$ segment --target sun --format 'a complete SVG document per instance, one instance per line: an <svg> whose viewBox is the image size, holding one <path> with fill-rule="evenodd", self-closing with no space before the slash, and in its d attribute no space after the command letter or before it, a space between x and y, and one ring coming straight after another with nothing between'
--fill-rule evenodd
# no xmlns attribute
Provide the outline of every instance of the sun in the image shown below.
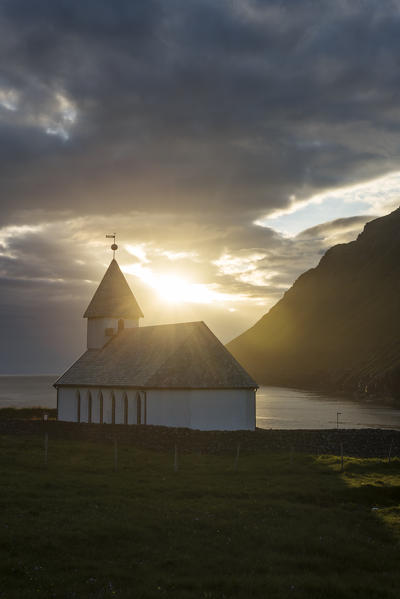
<svg viewBox="0 0 400 599"><path fill-rule="evenodd" d="M208 285L203 283L194 283L172 273L159 273L154 271L149 267L142 264L134 264L121 267L123 271L138 277L146 284L154 289L164 301L172 304L185 303L212 303L217 299L218 293L213 289L212 285Z"/></svg>
<svg viewBox="0 0 400 599"><path fill-rule="evenodd" d="M195 302L204 303L204 298L201 300L199 295L196 291L196 285L192 284L177 276L166 274L162 274L157 277L156 288L161 297L166 301L170 303L191 303Z"/></svg>
<svg viewBox="0 0 400 599"><path fill-rule="evenodd" d="M121 266L123 272L136 276L142 280L145 284L153 288L158 294L162 300L171 304L195 303L198 304L230 304L237 301L243 301L245 298L238 294L231 294L222 292L217 283L197 283L189 281L173 273L164 273L157 272L148 266L139 263Z"/></svg>

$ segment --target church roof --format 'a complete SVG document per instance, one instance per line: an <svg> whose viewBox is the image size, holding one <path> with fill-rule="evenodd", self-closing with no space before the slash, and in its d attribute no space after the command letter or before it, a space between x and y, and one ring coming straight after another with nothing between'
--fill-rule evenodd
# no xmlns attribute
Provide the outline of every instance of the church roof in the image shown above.
<svg viewBox="0 0 400 599"><path fill-rule="evenodd" d="M89 349L56 381L55 386L69 385L76 386L154 388L216 389L221 388L256 388L257 384L203 322L192 322L166 325L139 327L122 330L116 335L101 349Z"/></svg>
<svg viewBox="0 0 400 599"><path fill-rule="evenodd" d="M136 319L144 316L116 260L114 258L110 264L91 301L84 314L84 318L112 317L117 318L129 318Z"/></svg>

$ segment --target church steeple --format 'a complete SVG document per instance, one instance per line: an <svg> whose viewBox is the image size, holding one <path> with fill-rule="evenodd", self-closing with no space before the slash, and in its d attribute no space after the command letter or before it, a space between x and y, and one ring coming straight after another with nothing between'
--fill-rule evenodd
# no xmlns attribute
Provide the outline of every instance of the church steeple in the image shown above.
<svg viewBox="0 0 400 599"><path fill-rule="evenodd" d="M98 318L103 317L126 318L139 318L144 316L116 260L114 258L110 264L91 301L84 314L84 318Z"/></svg>
<svg viewBox="0 0 400 599"><path fill-rule="evenodd" d="M88 318L87 341L88 348L100 348L115 334L120 330L124 328L130 328L138 326L140 318L144 316L116 260L113 258L89 305L84 314L84 318Z"/></svg>

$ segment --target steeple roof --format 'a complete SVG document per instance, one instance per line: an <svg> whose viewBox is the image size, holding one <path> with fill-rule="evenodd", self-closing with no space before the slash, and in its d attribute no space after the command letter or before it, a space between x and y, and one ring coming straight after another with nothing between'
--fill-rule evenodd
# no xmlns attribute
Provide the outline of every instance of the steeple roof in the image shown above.
<svg viewBox="0 0 400 599"><path fill-rule="evenodd" d="M137 319L144 316L116 260L114 258L110 264L91 301L84 314L84 318L94 318L107 317Z"/></svg>

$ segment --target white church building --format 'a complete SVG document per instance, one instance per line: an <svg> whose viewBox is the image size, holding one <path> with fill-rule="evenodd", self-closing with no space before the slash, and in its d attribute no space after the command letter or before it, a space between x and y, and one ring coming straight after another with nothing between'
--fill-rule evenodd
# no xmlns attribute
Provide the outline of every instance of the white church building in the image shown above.
<svg viewBox="0 0 400 599"><path fill-rule="evenodd" d="M255 426L255 400L257 384L203 322L193 322L139 327L139 320L143 314L117 262L113 258L84 315L87 320L87 350L54 384L57 391L58 420L81 423L118 424L145 424L206 430L253 430Z"/></svg>

